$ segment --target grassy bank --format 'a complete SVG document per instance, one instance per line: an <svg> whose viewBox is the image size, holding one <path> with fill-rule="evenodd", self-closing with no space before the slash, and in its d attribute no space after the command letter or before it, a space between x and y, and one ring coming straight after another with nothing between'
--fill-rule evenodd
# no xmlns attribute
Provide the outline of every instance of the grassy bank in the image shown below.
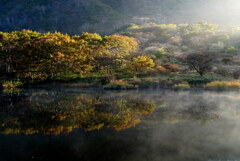
<svg viewBox="0 0 240 161"><path fill-rule="evenodd" d="M233 80L231 81L217 81L211 82L207 84L206 84L205 88L207 89L216 90L239 90L240 88L240 81Z"/></svg>
<svg viewBox="0 0 240 161"><path fill-rule="evenodd" d="M131 76L127 76L121 79L117 79L113 76L104 76L97 74L91 76L79 77L78 75L70 74L68 75L59 76L50 80L29 82L21 82L17 81L9 82L10 81L3 82L3 89L8 91L12 89L21 87L26 88L38 88L57 87L61 87L84 88L97 88L109 90L130 89L154 88L163 88L179 90L184 89L189 89L197 87L209 89L211 84L208 83L214 82L218 82L225 81L225 78L215 75L211 75L201 76L194 74L186 74L166 75L147 77L142 76L142 77Z"/></svg>

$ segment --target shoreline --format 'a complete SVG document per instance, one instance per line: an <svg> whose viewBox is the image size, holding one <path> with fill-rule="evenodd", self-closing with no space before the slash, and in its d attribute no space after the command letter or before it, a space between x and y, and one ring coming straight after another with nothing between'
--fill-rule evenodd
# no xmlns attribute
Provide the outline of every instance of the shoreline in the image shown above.
<svg viewBox="0 0 240 161"><path fill-rule="evenodd" d="M34 89L38 90L45 89L50 89L48 90L55 89L68 89L85 90L108 91L126 91L151 90L164 90L179 91L214 91L218 92L233 91L240 91L240 89L238 88L234 89L228 88L230 89L210 89L198 86L192 86L191 88L187 89L175 89L171 87L156 87L152 86L146 87L140 87L128 89L104 89L104 87L102 86L91 86L87 87L81 86L70 86L55 84L56 85L50 84L45 84L43 85L32 85L30 86L28 85L21 88L16 88L16 90L21 90L19 91L25 90L29 90ZM5 93L4 90L0 90L0 93ZM14 94L14 91L15 89L12 90Z"/></svg>

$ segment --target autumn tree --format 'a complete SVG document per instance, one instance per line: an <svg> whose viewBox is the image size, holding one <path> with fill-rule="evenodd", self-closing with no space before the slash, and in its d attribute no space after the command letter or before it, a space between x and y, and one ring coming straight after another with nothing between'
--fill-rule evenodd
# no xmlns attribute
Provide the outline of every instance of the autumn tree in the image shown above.
<svg viewBox="0 0 240 161"><path fill-rule="evenodd" d="M137 72L141 69L146 70L151 70L155 65L154 61L149 57L145 56L139 56L135 58L134 58L132 62L132 65L135 71Z"/></svg>
<svg viewBox="0 0 240 161"><path fill-rule="evenodd" d="M88 38L91 40L87 40L84 38L87 33L82 34L84 35L76 36L72 37L66 34L66 35L60 34L62 33L47 33L42 36L38 41L38 49L36 49L36 51L42 58L41 71L46 73L46 75L50 78L52 78L59 74L66 73L64 72L70 71L81 74L86 73L92 71L93 67L91 61L92 60L94 56L90 54L94 52L93 49L92 51L94 45L89 43L92 39L93 38Z"/></svg>
<svg viewBox="0 0 240 161"><path fill-rule="evenodd" d="M113 35L111 36L105 36L103 39L104 47L104 51L98 55L95 59L97 63L101 66L106 66L109 71L114 67L118 67L131 60L131 53L135 52L137 49L138 45L137 41L133 38L132 38L125 36L117 35Z"/></svg>
<svg viewBox="0 0 240 161"><path fill-rule="evenodd" d="M0 52L2 63L2 68L5 68L5 73L11 77L16 77L25 76L25 74L35 70L37 66L38 57L34 51L35 47L35 40L39 38L42 35L39 33L27 30L23 30L21 31L14 32L8 33L0 33L0 39L1 45Z"/></svg>
<svg viewBox="0 0 240 161"><path fill-rule="evenodd" d="M102 68L107 69L109 73L115 68L118 67L131 60L133 56L131 53L136 52L138 44L135 39L125 36L115 35L102 37L98 34L83 33L83 34L76 36L71 36L66 34L62 34L58 32L52 33L47 33L43 34L28 30L19 31L8 33L0 33L0 68L1 73L5 73L9 78L13 79L18 78L31 79L33 80L38 79L42 80L46 79L50 79L70 71L81 75L92 72L94 69L98 72Z"/></svg>
<svg viewBox="0 0 240 161"><path fill-rule="evenodd" d="M73 38L77 43L77 47L80 49L77 51L81 51L84 52L85 56L85 65L89 65L94 69L97 71L99 71L100 67L100 65L97 60L102 53L106 52L104 47L103 46L103 39L99 34L93 33L95 34L89 33L83 33L82 35L74 36Z"/></svg>

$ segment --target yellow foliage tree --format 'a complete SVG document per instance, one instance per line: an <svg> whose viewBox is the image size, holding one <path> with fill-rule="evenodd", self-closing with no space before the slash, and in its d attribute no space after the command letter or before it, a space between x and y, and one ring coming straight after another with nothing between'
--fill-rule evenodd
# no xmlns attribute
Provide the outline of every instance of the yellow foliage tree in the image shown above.
<svg viewBox="0 0 240 161"><path fill-rule="evenodd" d="M140 69L152 70L152 69L155 65L154 61L149 57L147 56L138 56L138 57L133 59L132 64L132 65L136 72L138 72L139 68Z"/></svg>

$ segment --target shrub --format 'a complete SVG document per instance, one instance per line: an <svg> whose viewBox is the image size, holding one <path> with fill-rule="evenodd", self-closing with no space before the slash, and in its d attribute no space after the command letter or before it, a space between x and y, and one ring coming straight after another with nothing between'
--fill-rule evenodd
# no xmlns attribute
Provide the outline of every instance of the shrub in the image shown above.
<svg viewBox="0 0 240 161"><path fill-rule="evenodd" d="M224 57L222 60L222 61L224 64L228 64L232 62L234 60L230 57Z"/></svg>
<svg viewBox="0 0 240 161"><path fill-rule="evenodd" d="M100 81L102 85L104 85L110 83L110 79L112 79L112 77L104 76L100 78Z"/></svg>
<svg viewBox="0 0 240 161"><path fill-rule="evenodd" d="M181 46L182 51L187 51L189 49L188 46Z"/></svg>
<svg viewBox="0 0 240 161"><path fill-rule="evenodd" d="M141 81L141 79L140 79L135 76L130 80L134 83L140 83Z"/></svg>
<svg viewBox="0 0 240 161"><path fill-rule="evenodd" d="M23 85L24 84L20 81L7 81L3 82L3 88L4 90L9 89L11 89L19 87Z"/></svg>
<svg viewBox="0 0 240 161"><path fill-rule="evenodd" d="M157 66L156 69L158 73L163 74L167 73L167 69L162 66Z"/></svg>
<svg viewBox="0 0 240 161"><path fill-rule="evenodd" d="M182 41L182 38L179 36L174 36L170 38L169 41L170 43L176 45L180 45Z"/></svg>
<svg viewBox="0 0 240 161"><path fill-rule="evenodd" d="M163 56L161 59L161 62L164 63L168 63L169 61L169 60L167 56Z"/></svg>
<svg viewBox="0 0 240 161"><path fill-rule="evenodd" d="M116 81L112 81L108 84L104 86L103 85L104 89L119 89L117 90L124 89L135 89L138 87L136 86L135 86L126 82L122 80L114 80Z"/></svg>
<svg viewBox="0 0 240 161"><path fill-rule="evenodd" d="M206 85L205 88L210 89L221 89L219 90L228 89L240 89L240 81L213 81L215 82L211 82Z"/></svg>
<svg viewBox="0 0 240 161"><path fill-rule="evenodd" d="M236 55L238 53L238 49L233 46L232 46L227 49L227 53L231 55Z"/></svg>
<svg viewBox="0 0 240 161"><path fill-rule="evenodd" d="M237 70L233 72L233 78L238 79L239 79L240 75L240 70Z"/></svg>
<svg viewBox="0 0 240 161"><path fill-rule="evenodd" d="M186 82L187 83L175 84L173 87L173 89L190 89L190 85Z"/></svg>
<svg viewBox="0 0 240 161"><path fill-rule="evenodd" d="M23 90L19 88L12 88L10 89L4 89L3 92L5 94L17 94L21 92Z"/></svg>
<svg viewBox="0 0 240 161"><path fill-rule="evenodd" d="M164 68L172 72L176 72L180 70L180 69L179 65L170 63L168 63L161 66L165 67Z"/></svg>
<svg viewBox="0 0 240 161"><path fill-rule="evenodd" d="M141 69L144 70L152 70L152 69L155 65L154 61L149 57L147 56L138 56L138 57L133 59L132 64L133 67L135 71L137 71Z"/></svg>
<svg viewBox="0 0 240 161"><path fill-rule="evenodd" d="M224 77L226 77L230 75L230 73L226 68L222 67L219 67L213 72L220 75Z"/></svg>
<svg viewBox="0 0 240 161"><path fill-rule="evenodd" d="M126 30L140 29L140 26L136 25L138 24L131 23L129 25L128 23Z"/></svg>
<svg viewBox="0 0 240 161"><path fill-rule="evenodd" d="M155 52L155 56L160 59L161 58L164 56L166 56L167 53L165 49L164 48L160 48Z"/></svg>
<svg viewBox="0 0 240 161"><path fill-rule="evenodd" d="M149 78L145 78L147 79L142 79L141 82L136 83L137 86L138 84L138 87L143 88L157 88L159 85L159 80L157 79Z"/></svg>
<svg viewBox="0 0 240 161"><path fill-rule="evenodd" d="M187 82L192 85L200 85L215 81L220 81L224 78L218 76L212 75L201 76L199 75L178 75L178 78L186 82Z"/></svg>

